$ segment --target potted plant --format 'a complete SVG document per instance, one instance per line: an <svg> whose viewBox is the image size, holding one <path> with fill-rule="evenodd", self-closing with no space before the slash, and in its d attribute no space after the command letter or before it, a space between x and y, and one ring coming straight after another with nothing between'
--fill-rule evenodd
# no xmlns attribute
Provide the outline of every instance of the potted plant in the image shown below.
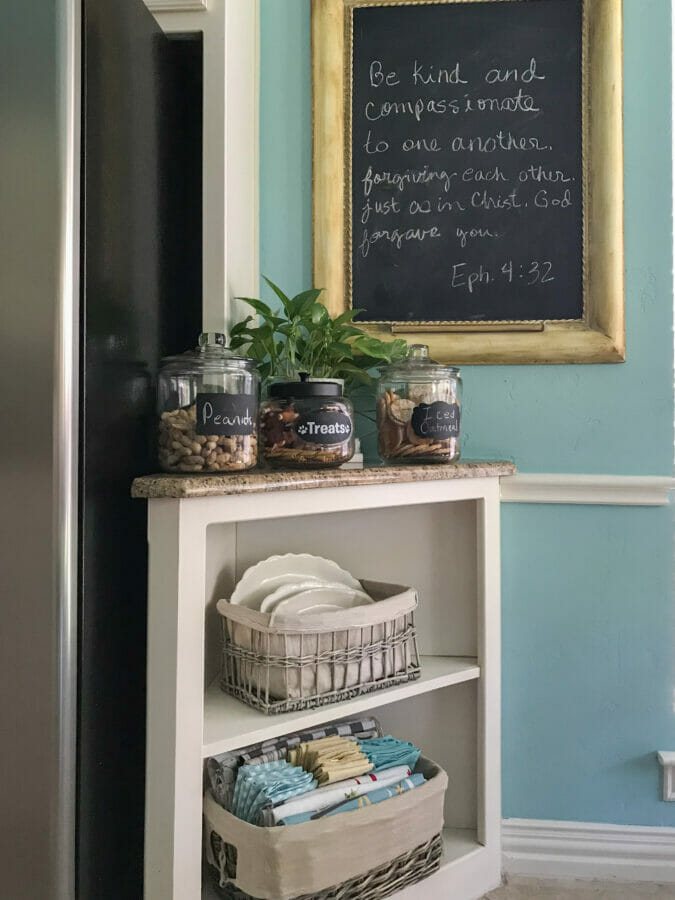
<svg viewBox="0 0 675 900"><path fill-rule="evenodd" d="M259 317L251 315L231 326L229 347L233 350L244 348L247 355L257 360L264 387L275 380L296 381L303 372L313 378L325 380L338 379L344 382L345 392L352 401L361 425L356 428L365 456L376 456L375 441L375 403L372 370L406 356L407 343L401 339L384 341L367 334L352 321L361 310L349 310L333 318L319 300L321 289L306 290L290 298L275 284L263 276L266 282L278 298L281 306L274 310L260 299L238 298L252 307Z"/></svg>
<svg viewBox="0 0 675 900"><path fill-rule="evenodd" d="M259 321L251 314L231 327L229 347L234 350L245 347L248 355L257 360L263 383L275 379L294 380L303 372L314 378L344 380L346 392L352 395L361 387L366 387L374 381L369 370L405 357L407 343L401 339L384 341L367 334L352 322L361 310L349 310L333 318L318 298L322 291L318 289L306 290L290 298L273 282L262 276L281 302L281 307L275 310L259 299L238 298L252 307L258 315Z"/></svg>

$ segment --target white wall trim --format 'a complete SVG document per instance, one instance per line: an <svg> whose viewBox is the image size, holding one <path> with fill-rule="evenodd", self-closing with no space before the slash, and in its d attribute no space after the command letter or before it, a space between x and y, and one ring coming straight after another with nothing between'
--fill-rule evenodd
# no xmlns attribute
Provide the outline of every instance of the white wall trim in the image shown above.
<svg viewBox="0 0 675 900"><path fill-rule="evenodd" d="M207 0L145 0L147 8L154 13L161 12L192 12L205 11L207 8Z"/></svg>
<svg viewBox="0 0 675 900"><path fill-rule="evenodd" d="M675 828L612 825L538 820L505 819L502 828L503 852L503 868L507 874L536 877L606 879L627 882L675 883Z"/></svg>
<svg viewBox="0 0 675 900"><path fill-rule="evenodd" d="M519 474L501 479L501 498L503 502L530 503L587 504L639 506L662 506L668 504L669 492L675 489L675 479L658 476L626 476L559 474Z"/></svg>
<svg viewBox="0 0 675 900"><path fill-rule="evenodd" d="M238 296L257 296L259 292L258 227L259 210L258 193L259 0L145 0L164 32L202 32L204 42L203 253L203 329L209 331L226 332L234 317L239 317L242 311L232 299Z"/></svg>
<svg viewBox="0 0 675 900"><path fill-rule="evenodd" d="M675 802L675 752L660 751L657 755L660 763L663 767L663 800L669 802Z"/></svg>

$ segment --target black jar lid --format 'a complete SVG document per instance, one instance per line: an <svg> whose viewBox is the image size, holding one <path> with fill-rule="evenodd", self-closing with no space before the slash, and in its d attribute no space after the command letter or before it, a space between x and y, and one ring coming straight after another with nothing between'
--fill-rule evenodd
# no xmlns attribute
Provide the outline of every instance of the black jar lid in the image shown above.
<svg viewBox="0 0 675 900"><path fill-rule="evenodd" d="M319 398L342 399L343 391L341 383L337 381L326 381L314 380L310 381L308 373L300 373L300 381L275 382L269 386L269 396L274 399Z"/></svg>

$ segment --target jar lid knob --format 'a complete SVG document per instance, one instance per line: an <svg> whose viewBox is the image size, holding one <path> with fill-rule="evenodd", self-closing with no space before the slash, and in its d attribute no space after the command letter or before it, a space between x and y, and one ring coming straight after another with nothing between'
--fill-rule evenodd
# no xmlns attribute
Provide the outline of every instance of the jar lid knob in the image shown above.
<svg viewBox="0 0 675 900"><path fill-rule="evenodd" d="M424 359L429 357L429 349L428 345L422 344L413 344L409 346L408 353L408 358L422 358Z"/></svg>
<svg viewBox="0 0 675 900"><path fill-rule="evenodd" d="M310 376L308 372L301 372L300 371L299 376L301 382L304 383L308 382Z"/></svg>
<svg viewBox="0 0 675 900"><path fill-rule="evenodd" d="M217 346L225 347L226 341L225 334L216 332L204 332L200 334L198 343L200 347Z"/></svg>

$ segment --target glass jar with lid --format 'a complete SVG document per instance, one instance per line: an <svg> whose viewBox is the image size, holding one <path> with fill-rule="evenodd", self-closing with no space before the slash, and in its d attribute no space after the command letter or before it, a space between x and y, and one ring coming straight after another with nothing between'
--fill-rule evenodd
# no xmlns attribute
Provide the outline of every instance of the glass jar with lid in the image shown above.
<svg viewBox="0 0 675 900"><path fill-rule="evenodd" d="M261 456L272 466L298 468L331 468L339 466L351 459L354 453L354 413L352 403L344 397L342 383L337 380L311 380L302 372L298 381L272 383L268 390L268 399L260 405L260 423Z"/></svg>
<svg viewBox="0 0 675 900"><path fill-rule="evenodd" d="M385 461L395 464L454 462L459 459L460 418L461 408L461 380L459 368L442 365L431 359L427 345L411 345L406 359L383 368L378 384L377 417L379 453Z"/></svg>
<svg viewBox="0 0 675 900"><path fill-rule="evenodd" d="M199 345L195 350L164 359L158 378L159 462L164 471L178 473L218 473L250 469L257 463L257 423L259 392L259 375L254 360L235 356L225 348L225 335L217 333L204 333L199 336Z"/></svg>

